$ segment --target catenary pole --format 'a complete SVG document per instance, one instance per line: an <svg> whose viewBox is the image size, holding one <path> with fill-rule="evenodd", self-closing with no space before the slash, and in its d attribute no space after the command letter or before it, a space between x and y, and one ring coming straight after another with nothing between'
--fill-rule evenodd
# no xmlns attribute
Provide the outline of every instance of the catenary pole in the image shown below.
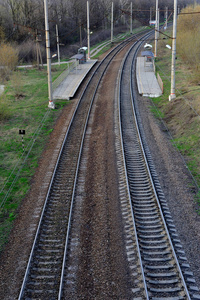
<svg viewBox="0 0 200 300"><path fill-rule="evenodd" d="M50 46L50 40L49 31L48 14L48 9L47 0L44 0L44 4L45 18L45 24L46 42L46 46L47 62L47 66L48 80L48 84L49 102L48 107L54 109L55 107L53 100L52 90L52 86L51 69L51 63Z"/></svg>
<svg viewBox="0 0 200 300"><path fill-rule="evenodd" d="M82 49L82 25L80 21L80 46Z"/></svg>
<svg viewBox="0 0 200 300"><path fill-rule="evenodd" d="M89 11L89 1L87 1L87 29L88 43L88 60L90 60L90 26Z"/></svg>
<svg viewBox="0 0 200 300"><path fill-rule="evenodd" d="M169 96L169 101L170 101L175 98L176 98L175 91L175 70L176 52L176 43L177 25L177 0L174 0L174 9L173 26L173 32L172 49L172 55L171 72L171 92Z"/></svg>
<svg viewBox="0 0 200 300"><path fill-rule="evenodd" d="M152 16L152 7L150 7L150 24L151 26Z"/></svg>
<svg viewBox="0 0 200 300"><path fill-rule="evenodd" d="M58 61L59 65L60 65L60 48L59 45L60 47L59 42L58 28L58 27L57 23L56 25L56 31L57 45Z"/></svg>
<svg viewBox="0 0 200 300"><path fill-rule="evenodd" d="M131 9L130 14L130 32L132 35L133 31L133 4L131 1L131 6L130 11Z"/></svg>
<svg viewBox="0 0 200 300"><path fill-rule="evenodd" d="M156 17L155 32L155 46L154 57L157 57L157 50L158 36L158 0L156 0Z"/></svg>
<svg viewBox="0 0 200 300"><path fill-rule="evenodd" d="M113 22L114 16L113 18L114 10L114 5L112 1L111 12L111 43L113 43Z"/></svg>

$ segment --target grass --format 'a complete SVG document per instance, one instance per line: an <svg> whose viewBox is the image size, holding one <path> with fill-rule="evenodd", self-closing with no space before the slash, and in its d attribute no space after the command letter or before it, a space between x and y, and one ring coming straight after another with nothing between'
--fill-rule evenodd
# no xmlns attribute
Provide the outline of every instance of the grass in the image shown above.
<svg viewBox="0 0 200 300"><path fill-rule="evenodd" d="M57 101L55 110L48 109L48 96L47 73L46 69L20 69L14 73L10 81L6 85L4 94L0 99L0 191L0 249L1 251L8 238L13 222L16 217L18 208L21 201L29 191L31 179L38 165L38 161L53 129L54 124L62 109L67 103L67 101ZM52 77L54 81L66 67L65 65L60 65L52 68ZM22 144L22 137L19 133L19 129L24 129L25 133ZM23 143L25 150L23 152Z"/></svg>
<svg viewBox="0 0 200 300"><path fill-rule="evenodd" d="M199 119L200 111L200 106L199 85L193 80L194 76L192 71L185 62L181 59L177 52L176 69L176 99L169 102L170 89L171 85L170 78L171 74L170 70L171 62L171 52L165 48L165 45L163 41L159 41L158 46L158 58L156 58L156 72L159 72L164 84L164 92L162 96L157 98L152 99L154 106L152 107L152 111L155 116L163 120L167 126L173 138L172 142L177 148L183 156L199 190L200 184L200 117ZM196 201L200 206L200 192L198 192L196 196ZM197 212L200 213L200 207Z"/></svg>

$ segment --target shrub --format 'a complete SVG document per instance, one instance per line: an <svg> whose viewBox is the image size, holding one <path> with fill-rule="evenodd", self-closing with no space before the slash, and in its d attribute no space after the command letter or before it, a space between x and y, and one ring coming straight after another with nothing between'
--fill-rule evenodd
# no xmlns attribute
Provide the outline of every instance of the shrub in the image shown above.
<svg viewBox="0 0 200 300"><path fill-rule="evenodd" d="M5 100L4 96L1 96L0 99L0 123L1 121L5 121L9 119L11 119L9 118L13 115L12 114L8 106L8 105Z"/></svg>
<svg viewBox="0 0 200 300"><path fill-rule="evenodd" d="M199 12L200 8L200 5L198 5L194 7L193 6L189 6L183 9L181 12L184 15L179 15L177 23L177 52L183 59L189 65L197 70L200 62L200 51L199 53L200 45L200 41L199 37L200 33L200 23L199 14L191 14L194 12Z"/></svg>
<svg viewBox="0 0 200 300"><path fill-rule="evenodd" d="M3 42L0 46L0 76L3 81L8 80L11 72L12 71L16 68L18 61L18 52L12 45L4 43Z"/></svg>
<svg viewBox="0 0 200 300"><path fill-rule="evenodd" d="M36 42L30 39L30 40L27 41L22 43L23 44L19 44L17 48L19 53L19 61L23 63L29 63L33 64L33 62L37 60L36 53ZM44 63L46 60L46 51L44 45L41 45L40 43L40 48L42 56Z"/></svg>

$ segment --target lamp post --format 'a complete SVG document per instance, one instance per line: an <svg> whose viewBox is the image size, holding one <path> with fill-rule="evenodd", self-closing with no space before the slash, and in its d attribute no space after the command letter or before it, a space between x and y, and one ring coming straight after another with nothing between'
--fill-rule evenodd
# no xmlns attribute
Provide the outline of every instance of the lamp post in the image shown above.
<svg viewBox="0 0 200 300"><path fill-rule="evenodd" d="M165 31L167 29L168 23L168 7L166 7L165 16Z"/></svg>
<svg viewBox="0 0 200 300"><path fill-rule="evenodd" d="M89 12L89 1L87 1L87 29L88 43L88 60L90 60L90 27Z"/></svg>
<svg viewBox="0 0 200 300"><path fill-rule="evenodd" d="M45 24L46 42L46 47L47 59L47 63L48 81L48 86L49 98L49 102L48 107L54 109L55 107L53 100L52 90L52 86L51 69L51 63L50 46L50 40L49 31L48 14L48 9L47 0L44 0L44 4L45 18Z"/></svg>
<svg viewBox="0 0 200 300"><path fill-rule="evenodd" d="M176 51L176 43L177 25L177 0L174 0L174 9L173 26L173 32L172 49L172 56L171 73L171 92L169 96L169 101L170 101L175 98L176 98L175 91L175 69Z"/></svg>
<svg viewBox="0 0 200 300"><path fill-rule="evenodd" d="M155 31L155 48L154 57L157 57L157 51L158 37L158 0L156 0L156 16Z"/></svg>
<svg viewBox="0 0 200 300"><path fill-rule="evenodd" d="M111 45L113 42L113 17L114 11L113 13L114 9L114 5L112 1L111 10Z"/></svg>
<svg viewBox="0 0 200 300"><path fill-rule="evenodd" d="M60 47L59 42L58 28L58 27L57 23L56 25L56 31L57 45L58 61L59 65L60 65L60 48L59 45Z"/></svg>

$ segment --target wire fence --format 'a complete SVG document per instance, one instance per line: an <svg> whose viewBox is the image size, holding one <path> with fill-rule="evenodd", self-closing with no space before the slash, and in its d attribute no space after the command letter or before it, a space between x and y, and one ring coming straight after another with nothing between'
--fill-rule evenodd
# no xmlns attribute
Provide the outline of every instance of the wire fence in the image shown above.
<svg viewBox="0 0 200 300"><path fill-rule="evenodd" d="M76 59L75 61L69 62L68 65L67 69L61 73L59 77L52 83L52 88L54 92L56 89L63 81L70 73L70 72L76 68L77 68L78 64L78 62Z"/></svg>

